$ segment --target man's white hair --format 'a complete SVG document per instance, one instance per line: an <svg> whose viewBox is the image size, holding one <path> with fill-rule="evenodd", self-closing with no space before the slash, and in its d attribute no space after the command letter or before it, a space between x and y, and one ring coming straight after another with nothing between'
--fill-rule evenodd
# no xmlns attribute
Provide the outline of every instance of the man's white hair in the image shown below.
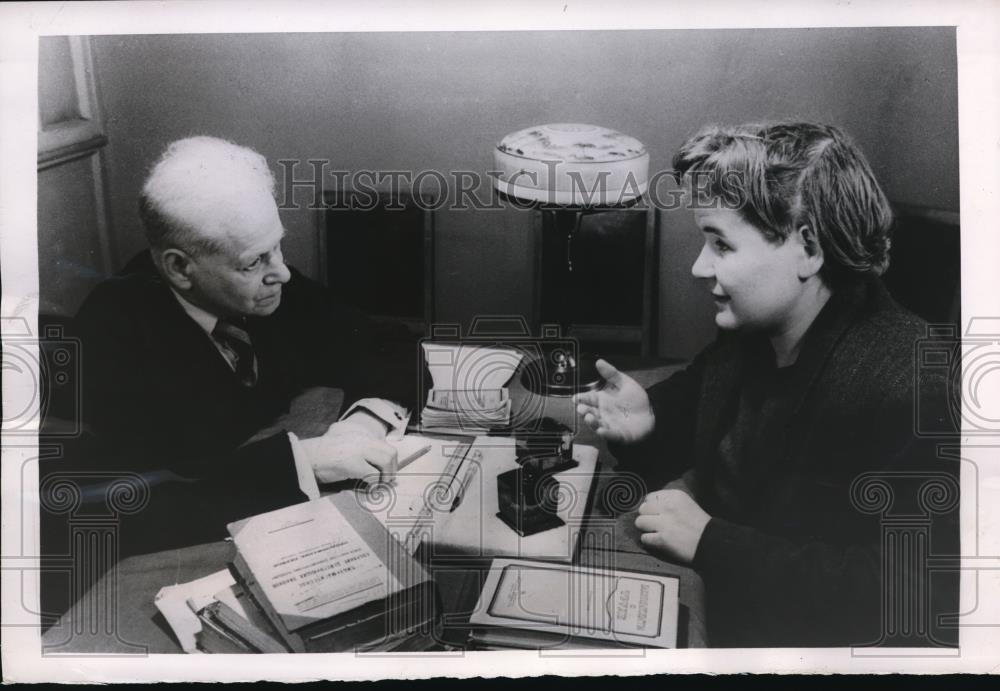
<svg viewBox="0 0 1000 691"><path fill-rule="evenodd" d="M143 186L140 197L139 210L149 244L156 249L178 248L193 253L223 251L225 244L225 227L252 200L264 196L274 201L275 181L265 158L257 152L226 140L207 136L196 136L172 142L152 168Z"/></svg>

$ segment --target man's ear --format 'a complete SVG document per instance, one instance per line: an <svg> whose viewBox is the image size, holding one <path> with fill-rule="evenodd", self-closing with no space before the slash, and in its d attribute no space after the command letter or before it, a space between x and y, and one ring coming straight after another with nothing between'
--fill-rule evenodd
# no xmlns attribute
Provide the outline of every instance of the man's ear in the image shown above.
<svg viewBox="0 0 1000 691"><path fill-rule="evenodd" d="M192 268L192 258L181 249L171 248L161 251L158 262L164 278L178 291L187 291L192 285L190 275Z"/></svg>
<svg viewBox="0 0 1000 691"><path fill-rule="evenodd" d="M824 253L815 230L810 225L803 225L795 231L796 237L803 249L803 256L799 268L799 278L803 281L818 274L824 263Z"/></svg>

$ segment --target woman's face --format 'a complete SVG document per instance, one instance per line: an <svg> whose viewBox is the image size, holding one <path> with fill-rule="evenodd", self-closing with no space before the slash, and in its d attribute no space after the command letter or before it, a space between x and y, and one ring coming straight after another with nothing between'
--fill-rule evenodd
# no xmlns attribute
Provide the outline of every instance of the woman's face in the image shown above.
<svg viewBox="0 0 1000 691"><path fill-rule="evenodd" d="M778 333L789 328L795 320L804 295L805 283L799 278L804 261L807 257L801 237L794 232L781 244L772 243L758 230L743 219L737 211L719 208L694 210L695 221L704 236L704 245L692 268L692 275L710 282L717 310L715 321L721 329L763 330L769 333Z"/></svg>

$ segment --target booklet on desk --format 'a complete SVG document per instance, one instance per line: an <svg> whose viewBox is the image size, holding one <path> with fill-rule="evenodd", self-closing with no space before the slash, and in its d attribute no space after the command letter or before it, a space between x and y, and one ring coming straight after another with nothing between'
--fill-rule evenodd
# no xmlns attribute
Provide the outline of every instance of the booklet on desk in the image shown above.
<svg viewBox="0 0 1000 691"><path fill-rule="evenodd" d="M228 526L238 553L232 565L247 591L266 614L285 644L294 652L335 652L365 648L391 641L433 619L436 599L434 586L425 570L407 553L370 512L360 506L354 493L344 492L248 518Z"/></svg>
<svg viewBox="0 0 1000 691"><path fill-rule="evenodd" d="M674 648L677 644L679 580L672 576L512 559L494 559L470 622L474 628L469 642L484 648L625 647Z"/></svg>

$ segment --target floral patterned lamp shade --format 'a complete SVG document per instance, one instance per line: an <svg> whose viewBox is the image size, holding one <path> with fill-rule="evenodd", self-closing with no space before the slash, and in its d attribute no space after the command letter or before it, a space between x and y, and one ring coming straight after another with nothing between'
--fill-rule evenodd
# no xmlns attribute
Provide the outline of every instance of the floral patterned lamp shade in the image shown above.
<svg viewBox="0 0 1000 691"><path fill-rule="evenodd" d="M574 123L559 123L531 127L508 134L499 141L494 150L495 170L499 172L493 181L497 190L507 195L521 199L565 206L588 207L620 206L631 202L647 192L649 156L645 146L635 138L605 127Z"/></svg>

